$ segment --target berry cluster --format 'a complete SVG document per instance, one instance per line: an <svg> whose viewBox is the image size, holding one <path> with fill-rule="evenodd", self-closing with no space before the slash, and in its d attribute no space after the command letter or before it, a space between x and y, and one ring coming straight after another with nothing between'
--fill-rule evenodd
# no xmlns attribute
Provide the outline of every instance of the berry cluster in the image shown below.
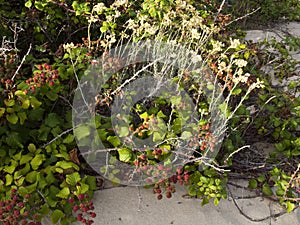
<svg viewBox="0 0 300 225"><path fill-rule="evenodd" d="M104 58L103 68L104 72L106 72L110 70L112 71L116 71L121 69L124 67L124 63L123 60L119 60L121 59L114 57L105 58L107 57ZM90 63L93 65L97 65L99 62L100 61L94 60Z"/></svg>
<svg viewBox="0 0 300 225"><path fill-rule="evenodd" d="M40 219L40 215L36 214L32 216L33 221L29 221L29 218L30 214L28 210L27 212L24 208L27 202L30 197L29 193L25 195L24 198L19 197L16 189L12 189L11 192L11 199L9 200L1 201L0 204L0 223L4 225L13 225L17 224L26 225L41 225Z"/></svg>
<svg viewBox="0 0 300 225"><path fill-rule="evenodd" d="M50 87L54 86L59 77L58 72L58 70L53 70L51 65L47 64L49 63L43 63L45 64L41 65L40 64L36 66L38 70L34 72L34 77L26 80L26 83L31 85L30 86L29 88L34 94L37 87L39 88L46 84L49 84ZM27 91L29 90L25 90L25 93L29 92Z"/></svg>
<svg viewBox="0 0 300 225"><path fill-rule="evenodd" d="M200 149L202 151L206 150L208 146L210 147L210 151L213 151L214 147L215 149L215 144L216 140L213 136L211 132L209 131L210 129L210 124L205 124L207 125L203 125L198 128L198 135L193 137L192 138L188 145L191 148L196 147Z"/></svg>
<svg viewBox="0 0 300 225"><path fill-rule="evenodd" d="M184 171L182 167L178 167L176 173L177 174L175 174L169 178L164 180L160 180L159 182L155 184L153 188L153 192L154 194L158 194L157 196L158 200L161 200L163 197L163 192L167 198L171 198L172 197L172 193L175 193L175 188L174 183L175 185L178 181L180 185L187 184L189 183L189 177L190 179L189 171L185 170Z"/></svg>
<svg viewBox="0 0 300 225"><path fill-rule="evenodd" d="M132 134L137 134L138 137L142 138L144 137L146 132L148 131L150 126L149 123L150 118L145 118L143 123L138 127L135 130L133 125L132 124L129 128L129 131L132 132L134 133ZM154 115L151 117L154 118Z"/></svg>
<svg viewBox="0 0 300 225"><path fill-rule="evenodd" d="M70 204L73 204L73 211L76 215L77 221L78 221L86 225L90 225L94 223L95 222L91 219L89 218L94 218L96 217L96 213L92 211L95 209L92 201L88 200L90 199L89 195L85 194L80 194L77 196L78 200L76 202L74 198L70 198L69 201Z"/></svg>

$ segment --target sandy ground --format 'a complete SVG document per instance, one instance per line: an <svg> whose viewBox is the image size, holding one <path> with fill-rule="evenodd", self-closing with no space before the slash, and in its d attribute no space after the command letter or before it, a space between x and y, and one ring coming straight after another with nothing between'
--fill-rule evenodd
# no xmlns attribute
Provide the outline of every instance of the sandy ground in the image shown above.
<svg viewBox="0 0 300 225"><path fill-rule="evenodd" d="M271 218L261 222L252 222L242 215L234 204L232 198L223 201L216 207L211 203L202 207L199 199L186 199L181 196L187 193L185 187L178 187L175 195L170 199L163 198L162 200L158 201L155 196L150 190L140 189L141 198L139 198L139 190L135 187L128 187L124 188L114 188L97 192L95 199L97 218L94 224L105 225L167 225L171 224L176 225L250 225L254 224L265 225L269 224L278 225L293 225L300 224L300 214L299 210L287 215L283 215L275 220ZM270 213L277 213L283 209L276 204L268 200L259 197L254 199L235 200L245 214L254 219L260 219L270 216ZM250 196L244 189L237 190L233 188L234 196Z"/></svg>
<svg viewBox="0 0 300 225"><path fill-rule="evenodd" d="M259 196L249 198L249 196L255 196L255 194L242 188L229 187L232 193L226 200L222 200L217 207L210 203L204 206L200 205L201 200L197 199L188 198L181 197L188 192L185 187L177 186L175 194L170 199L164 198L160 201L156 199L156 195L152 194L150 190L134 187L118 187L96 191L94 200L97 216L95 220L95 225L189 225L280 225L293 225L300 224L300 211L296 210L289 214L285 214L275 219L269 216L284 211L277 203ZM269 217L268 219L258 222L253 222L243 216L234 203L233 198L243 213L255 220ZM49 220L42 223L46 225L50 225L52 223ZM244 184L240 180L239 184Z"/></svg>

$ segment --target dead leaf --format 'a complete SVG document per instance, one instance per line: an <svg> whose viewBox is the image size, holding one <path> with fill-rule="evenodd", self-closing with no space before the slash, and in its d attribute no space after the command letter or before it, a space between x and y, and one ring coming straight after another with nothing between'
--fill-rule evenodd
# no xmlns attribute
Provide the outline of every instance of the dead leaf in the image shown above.
<svg viewBox="0 0 300 225"><path fill-rule="evenodd" d="M70 160L75 163L75 164L80 165L80 162L78 158L78 150L79 149L75 148L69 152Z"/></svg>

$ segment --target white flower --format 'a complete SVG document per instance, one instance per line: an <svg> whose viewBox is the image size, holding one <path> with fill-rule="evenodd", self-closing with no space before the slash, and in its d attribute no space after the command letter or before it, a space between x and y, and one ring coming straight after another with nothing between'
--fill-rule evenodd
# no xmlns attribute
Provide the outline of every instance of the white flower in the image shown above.
<svg viewBox="0 0 300 225"><path fill-rule="evenodd" d="M64 43L63 47L66 52L70 53L71 51L71 49L75 48L75 47L73 42L65 44Z"/></svg>
<svg viewBox="0 0 300 225"><path fill-rule="evenodd" d="M102 1L101 3L99 3L93 7L93 11L98 12L96 13L101 14L103 10L104 12L105 8L106 10L107 8Z"/></svg>
<svg viewBox="0 0 300 225"><path fill-rule="evenodd" d="M198 29L192 29L191 31L192 39L199 39L200 37L200 35L198 31L196 30Z"/></svg>
<svg viewBox="0 0 300 225"><path fill-rule="evenodd" d="M237 72L237 75L241 76L243 73L243 72L242 68L239 68Z"/></svg>
<svg viewBox="0 0 300 225"><path fill-rule="evenodd" d="M115 0L115 3L114 1L113 6L118 7L122 6L127 7L128 5L128 0Z"/></svg>
<svg viewBox="0 0 300 225"><path fill-rule="evenodd" d="M246 61L242 59L236 59L236 61L235 59L233 63L237 65L237 66L241 68L241 67L245 67L247 65L247 61Z"/></svg>
<svg viewBox="0 0 300 225"><path fill-rule="evenodd" d="M226 64L223 60L222 62L218 64L218 70L220 71L224 71L227 67L226 68Z"/></svg>
<svg viewBox="0 0 300 225"><path fill-rule="evenodd" d="M203 61L202 60L202 59L201 55L194 55L192 58L192 62L195 63Z"/></svg>
<svg viewBox="0 0 300 225"><path fill-rule="evenodd" d="M212 40L212 42L211 42L213 47L213 51L218 52L222 51L222 47L224 47L224 43L223 43L219 41Z"/></svg>
<svg viewBox="0 0 300 225"><path fill-rule="evenodd" d="M228 48L234 48L234 49L238 47L240 44L240 43L239 39L234 39L233 41L231 37L230 39L230 47Z"/></svg>

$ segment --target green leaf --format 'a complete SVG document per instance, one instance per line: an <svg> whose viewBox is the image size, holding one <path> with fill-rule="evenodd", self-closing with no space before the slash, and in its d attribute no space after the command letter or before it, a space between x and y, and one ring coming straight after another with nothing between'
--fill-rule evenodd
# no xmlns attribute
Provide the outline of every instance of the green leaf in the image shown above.
<svg viewBox="0 0 300 225"><path fill-rule="evenodd" d="M51 216L51 219L53 224L57 224L58 223L60 219L64 217L64 214L61 210L57 209L55 210L54 210Z"/></svg>
<svg viewBox="0 0 300 225"><path fill-rule="evenodd" d="M25 121L27 118L27 114L24 112L18 112L17 114L19 118L21 126L22 125L23 125Z"/></svg>
<svg viewBox="0 0 300 225"><path fill-rule="evenodd" d="M64 187L58 194L55 195L60 198L67 199L69 197L70 193L70 191L68 187Z"/></svg>
<svg viewBox="0 0 300 225"><path fill-rule="evenodd" d="M118 150L119 156L120 161L125 162L129 162L132 156L132 151L129 149L126 148Z"/></svg>
<svg viewBox="0 0 300 225"><path fill-rule="evenodd" d="M66 181L69 185L74 186L81 180L80 174L77 172L74 173L66 175Z"/></svg>
<svg viewBox="0 0 300 225"><path fill-rule="evenodd" d="M242 91L242 89L240 88L236 88L232 91L232 95L237 95L241 93Z"/></svg>
<svg viewBox="0 0 300 225"><path fill-rule="evenodd" d="M18 116L14 113L10 115L6 115L6 119L12 124L16 124L18 121Z"/></svg>
<svg viewBox="0 0 300 225"><path fill-rule="evenodd" d="M32 6L32 2L33 1L29 0L25 3L25 7L30 8Z"/></svg>
<svg viewBox="0 0 300 225"><path fill-rule="evenodd" d="M58 94L57 94L52 91L48 91L46 94L47 97L52 101L53 101L57 100L58 96Z"/></svg>
<svg viewBox="0 0 300 225"><path fill-rule="evenodd" d="M183 131L181 135L181 138L184 140L190 140L192 136L192 133L188 131Z"/></svg>
<svg viewBox="0 0 300 225"><path fill-rule="evenodd" d="M295 207L295 204L290 202L291 201L287 201L287 213L288 213L292 212Z"/></svg>
<svg viewBox="0 0 300 225"><path fill-rule="evenodd" d="M127 137L129 133L129 128L124 126L122 126L121 128L120 126L119 133L119 137Z"/></svg>
<svg viewBox="0 0 300 225"><path fill-rule="evenodd" d="M110 136L107 138L107 142L108 140L114 147L118 147L121 143L119 138L115 136Z"/></svg>
<svg viewBox="0 0 300 225"><path fill-rule="evenodd" d="M74 133L77 139L80 140L85 137L89 136L90 134L90 128L87 126L80 126L76 128L75 127Z"/></svg>
<svg viewBox="0 0 300 225"><path fill-rule="evenodd" d="M209 199L205 197L204 197L201 203L202 206L209 203Z"/></svg>
<svg viewBox="0 0 300 225"><path fill-rule="evenodd" d="M108 30L108 26L102 26L100 29L101 32L104 33Z"/></svg>
<svg viewBox="0 0 300 225"><path fill-rule="evenodd" d="M262 175L257 178L258 182L262 183L262 181L263 183L266 179L265 175Z"/></svg>
<svg viewBox="0 0 300 225"><path fill-rule="evenodd" d="M53 128L59 125L60 124L60 120L58 115L55 113L52 113L48 114L48 115L45 121L45 124L50 127Z"/></svg>
<svg viewBox="0 0 300 225"><path fill-rule="evenodd" d="M68 134L68 135L63 141L63 143L68 144L72 143L74 140L74 135L70 134Z"/></svg>
<svg viewBox="0 0 300 225"><path fill-rule="evenodd" d="M40 173L36 171L32 171L28 173L25 178L27 182L32 183L36 182L37 178L37 175Z"/></svg>
<svg viewBox="0 0 300 225"><path fill-rule="evenodd" d="M269 185L266 183L265 183L262 188L263 195L264 194L268 196L274 195L273 194L273 192Z"/></svg>
<svg viewBox="0 0 300 225"><path fill-rule="evenodd" d="M30 99L31 107L34 109L38 108L42 103L35 98L34 96L30 96Z"/></svg>
<svg viewBox="0 0 300 225"><path fill-rule="evenodd" d="M6 182L5 185L8 186L12 184L13 178L10 174L6 174L5 178Z"/></svg>
<svg viewBox="0 0 300 225"><path fill-rule="evenodd" d="M73 168L77 170L79 170L79 168L75 163L71 162L64 161L60 161L56 163L56 166L61 168L64 169L68 169Z"/></svg>
<svg viewBox="0 0 300 225"><path fill-rule="evenodd" d="M249 182L249 183L248 187L252 189L255 189L257 186L257 181L255 179L251 179Z"/></svg>
<svg viewBox="0 0 300 225"><path fill-rule="evenodd" d="M31 142L28 146L28 148L29 152L34 153L36 152L36 146L32 143Z"/></svg>
<svg viewBox="0 0 300 225"><path fill-rule="evenodd" d="M18 165L18 162L14 160L11 160L11 165L9 166L4 167L4 171L10 174L12 174L15 170Z"/></svg>
<svg viewBox="0 0 300 225"><path fill-rule="evenodd" d="M5 108L0 108L0 117L2 117L5 112Z"/></svg>
<svg viewBox="0 0 300 225"><path fill-rule="evenodd" d="M84 179L89 186L89 189L92 190L96 190L97 188L96 177L94 176L86 176Z"/></svg>
<svg viewBox="0 0 300 225"><path fill-rule="evenodd" d="M41 206L39 210L39 214L40 213L43 215L48 215L50 211L49 206L46 204L45 204Z"/></svg>
<svg viewBox="0 0 300 225"><path fill-rule="evenodd" d="M219 199L218 198L214 198L214 205L217 206L219 205Z"/></svg>
<svg viewBox="0 0 300 225"><path fill-rule="evenodd" d="M8 100L4 100L4 102L7 107L11 107L15 105L15 100L14 99L10 99Z"/></svg>
<svg viewBox="0 0 300 225"><path fill-rule="evenodd" d="M22 108L24 109L28 109L30 105L30 100L28 99L24 99L22 102Z"/></svg>
<svg viewBox="0 0 300 225"><path fill-rule="evenodd" d="M24 155L23 155L20 161L20 165L22 165L30 161L30 160L34 157L28 154Z"/></svg>
<svg viewBox="0 0 300 225"><path fill-rule="evenodd" d="M30 163L33 170L37 170L40 165L42 164L45 159L45 156L43 154L39 154L37 155L32 159Z"/></svg>
<svg viewBox="0 0 300 225"><path fill-rule="evenodd" d="M158 142L163 140L164 138L164 133L156 132L154 132L153 135L153 142L157 143Z"/></svg>

